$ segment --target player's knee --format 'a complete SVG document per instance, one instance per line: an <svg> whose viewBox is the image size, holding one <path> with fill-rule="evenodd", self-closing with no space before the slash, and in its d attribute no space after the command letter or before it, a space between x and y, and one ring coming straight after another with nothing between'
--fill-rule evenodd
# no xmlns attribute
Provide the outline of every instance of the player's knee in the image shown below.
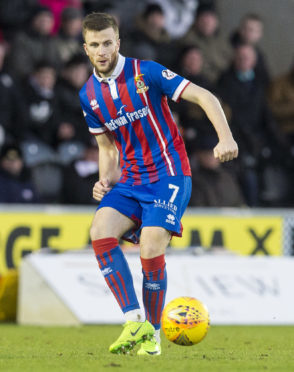
<svg viewBox="0 0 294 372"><path fill-rule="evenodd" d="M151 258L156 257L164 253L160 248L156 246L146 245L141 245L141 249L140 253L143 258Z"/></svg>
<svg viewBox="0 0 294 372"><path fill-rule="evenodd" d="M99 216L99 215L97 212L92 222L92 224L90 228L90 236L92 241L105 238L111 236L107 230L108 230L107 227L104 222L103 216Z"/></svg>
<svg viewBox="0 0 294 372"><path fill-rule="evenodd" d="M102 238L99 233L99 228L98 230L96 226L92 224L91 228L90 229L90 237L92 241L95 240L100 239Z"/></svg>
<svg viewBox="0 0 294 372"><path fill-rule="evenodd" d="M92 241L96 240L101 239L112 237L117 239L121 238L120 237L115 230L106 225L105 225L103 220L97 221L98 220L94 220L91 226L90 231L90 237Z"/></svg>
<svg viewBox="0 0 294 372"><path fill-rule="evenodd" d="M91 226L90 231L90 236L92 241L95 240L106 238L107 233L101 224L94 220Z"/></svg>
<svg viewBox="0 0 294 372"><path fill-rule="evenodd" d="M140 241L141 256L147 258L153 258L165 253L165 250L170 240L170 233L162 228L158 228L151 227L143 229Z"/></svg>

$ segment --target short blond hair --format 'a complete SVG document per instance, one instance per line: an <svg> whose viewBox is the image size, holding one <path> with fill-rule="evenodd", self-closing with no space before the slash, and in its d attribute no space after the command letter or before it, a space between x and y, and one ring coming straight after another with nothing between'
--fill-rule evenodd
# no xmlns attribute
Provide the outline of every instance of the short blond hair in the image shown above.
<svg viewBox="0 0 294 372"><path fill-rule="evenodd" d="M85 40L85 35L87 31L101 31L108 28L112 27L119 38L119 28L116 20L112 15L105 13L101 13L95 12L90 14L89 14L84 18L83 22L82 31L83 37Z"/></svg>

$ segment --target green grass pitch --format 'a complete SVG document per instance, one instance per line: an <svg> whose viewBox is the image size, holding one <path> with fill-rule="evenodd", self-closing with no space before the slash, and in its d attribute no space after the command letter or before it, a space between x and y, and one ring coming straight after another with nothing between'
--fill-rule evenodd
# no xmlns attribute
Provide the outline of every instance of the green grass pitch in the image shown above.
<svg viewBox="0 0 294 372"><path fill-rule="evenodd" d="M121 326L44 327L34 327L3 324L0 328L0 371L6 372L15 371L41 371L77 371L81 372L92 371L127 371L150 372L173 371L218 372L275 371L279 372L294 371L294 326L212 326L204 340L200 344L190 347L178 346L168 342L162 334L162 355L155 357L138 357L134 352L129 355L113 355L108 352L108 346L121 332Z"/></svg>

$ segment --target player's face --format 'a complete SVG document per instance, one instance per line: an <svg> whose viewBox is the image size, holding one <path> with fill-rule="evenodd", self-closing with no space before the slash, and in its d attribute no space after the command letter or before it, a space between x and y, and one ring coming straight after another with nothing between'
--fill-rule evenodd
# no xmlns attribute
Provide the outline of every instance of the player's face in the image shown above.
<svg viewBox="0 0 294 372"><path fill-rule="evenodd" d="M92 64L95 68L96 72L102 77L106 77L110 75L114 69L118 58L118 54L119 50L120 42L117 35L112 27L99 31L95 31L91 30L86 31L85 38L84 48Z"/></svg>

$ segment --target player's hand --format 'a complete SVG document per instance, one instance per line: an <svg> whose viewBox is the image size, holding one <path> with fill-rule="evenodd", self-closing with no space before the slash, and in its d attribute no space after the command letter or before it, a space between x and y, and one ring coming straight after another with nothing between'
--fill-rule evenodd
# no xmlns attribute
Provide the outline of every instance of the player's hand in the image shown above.
<svg viewBox="0 0 294 372"><path fill-rule="evenodd" d="M215 158L217 158L222 162L224 162L232 160L238 156L238 146L236 142L235 142L233 138L228 139L224 140L219 141L219 142L214 149L214 154Z"/></svg>
<svg viewBox="0 0 294 372"><path fill-rule="evenodd" d="M111 187L108 179L102 179L95 183L95 184L93 188L93 198L98 201L101 201L104 196L105 195L110 191L112 187Z"/></svg>

